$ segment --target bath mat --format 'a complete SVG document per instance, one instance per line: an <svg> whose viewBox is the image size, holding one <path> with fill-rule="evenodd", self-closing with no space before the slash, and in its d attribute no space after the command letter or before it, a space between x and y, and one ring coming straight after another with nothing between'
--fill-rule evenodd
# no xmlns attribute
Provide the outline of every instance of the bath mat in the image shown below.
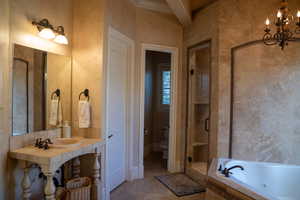
<svg viewBox="0 0 300 200"><path fill-rule="evenodd" d="M160 176L158 176L154 177L158 180L170 190L178 197L179 197L196 194L198 193L205 192L205 187L202 186L197 183L184 174L182 173L175 173L177 174L172 174Z"/></svg>

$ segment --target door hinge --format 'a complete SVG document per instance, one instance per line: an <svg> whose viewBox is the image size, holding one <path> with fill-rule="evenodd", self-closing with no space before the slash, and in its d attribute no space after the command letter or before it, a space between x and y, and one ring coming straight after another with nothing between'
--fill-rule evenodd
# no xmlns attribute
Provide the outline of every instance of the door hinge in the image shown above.
<svg viewBox="0 0 300 200"><path fill-rule="evenodd" d="M194 75L194 69L192 69L191 71L190 69L190 74L193 75Z"/></svg>
<svg viewBox="0 0 300 200"><path fill-rule="evenodd" d="M192 160L192 157L189 156L188 158L188 162L190 162L191 164Z"/></svg>

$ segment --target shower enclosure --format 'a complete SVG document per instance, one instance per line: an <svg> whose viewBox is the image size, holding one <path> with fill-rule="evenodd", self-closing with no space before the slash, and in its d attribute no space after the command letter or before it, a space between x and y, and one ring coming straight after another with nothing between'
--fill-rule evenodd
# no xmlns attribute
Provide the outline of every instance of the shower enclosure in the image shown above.
<svg viewBox="0 0 300 200"><path fill-rule="evenodd" d="M208 170L209 160L209 140L210 118L210 88L211 80L210 76L211 66L210 61L211 53L210 42L205 42L198 45L189 48L188 53L189 68L188 83L188 106L187 108L188 112L187 123L188 127L187 132L186 164L186 173L192 175L196 175L205 179Z"/></svg>

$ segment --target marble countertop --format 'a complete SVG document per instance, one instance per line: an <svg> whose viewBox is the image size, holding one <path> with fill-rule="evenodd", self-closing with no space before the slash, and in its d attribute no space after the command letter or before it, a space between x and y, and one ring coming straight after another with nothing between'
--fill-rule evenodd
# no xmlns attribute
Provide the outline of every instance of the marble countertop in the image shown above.
<svg viewBox="0 0 300 200"><path fill-rule="evenodd" d="M60 148L56 147L53 147L47 150L37 148L32 145L10 151L10 157L16 159L30 162L35 163L51 171L55 170L63 164L68 161L74 158L85 154L96 153L100 153L102 146L106 143L101 139L78 138L76 138L80 140L80 144L77 146L64 147Z"/></svg>

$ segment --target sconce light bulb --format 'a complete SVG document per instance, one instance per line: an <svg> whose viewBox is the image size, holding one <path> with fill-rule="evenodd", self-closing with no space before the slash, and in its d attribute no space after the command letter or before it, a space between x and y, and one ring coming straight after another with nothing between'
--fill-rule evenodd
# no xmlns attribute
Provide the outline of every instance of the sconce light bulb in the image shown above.
<svg viewBox="0 0 300 200"><path fill-rule="evenodd" d="M270 21L269 18L267 18L265 23L268 27L270 25Z"/></svg>
<svg viewBox="0 0 300 200"><path fill-rule="evenodd" d="M277 18L281 18L282 16L282 14L280 10L278 10L277 17Z"/></svg>
<svg viewBox="0 0 300 200"><path fill-rule="evenodd" d="M64 36L66 35L62 35L60 34L56 36L54 40L54 42L61 44L63 44L67 45L68 43L68 39Z"/></svg>
<svg viewBox="0 0 300 200"><path fill-rule="evenodd" d="M298 18L300 18L300 10L298 10L297 15Z"/></svg>
<svg viewBox="0 0 300 200"><path fill-rule="evenodd" d="M46 39L51 39L55 38L55 35L52 29L48 28L45 28L41 30L38 35L43 38Z"/></svg>

